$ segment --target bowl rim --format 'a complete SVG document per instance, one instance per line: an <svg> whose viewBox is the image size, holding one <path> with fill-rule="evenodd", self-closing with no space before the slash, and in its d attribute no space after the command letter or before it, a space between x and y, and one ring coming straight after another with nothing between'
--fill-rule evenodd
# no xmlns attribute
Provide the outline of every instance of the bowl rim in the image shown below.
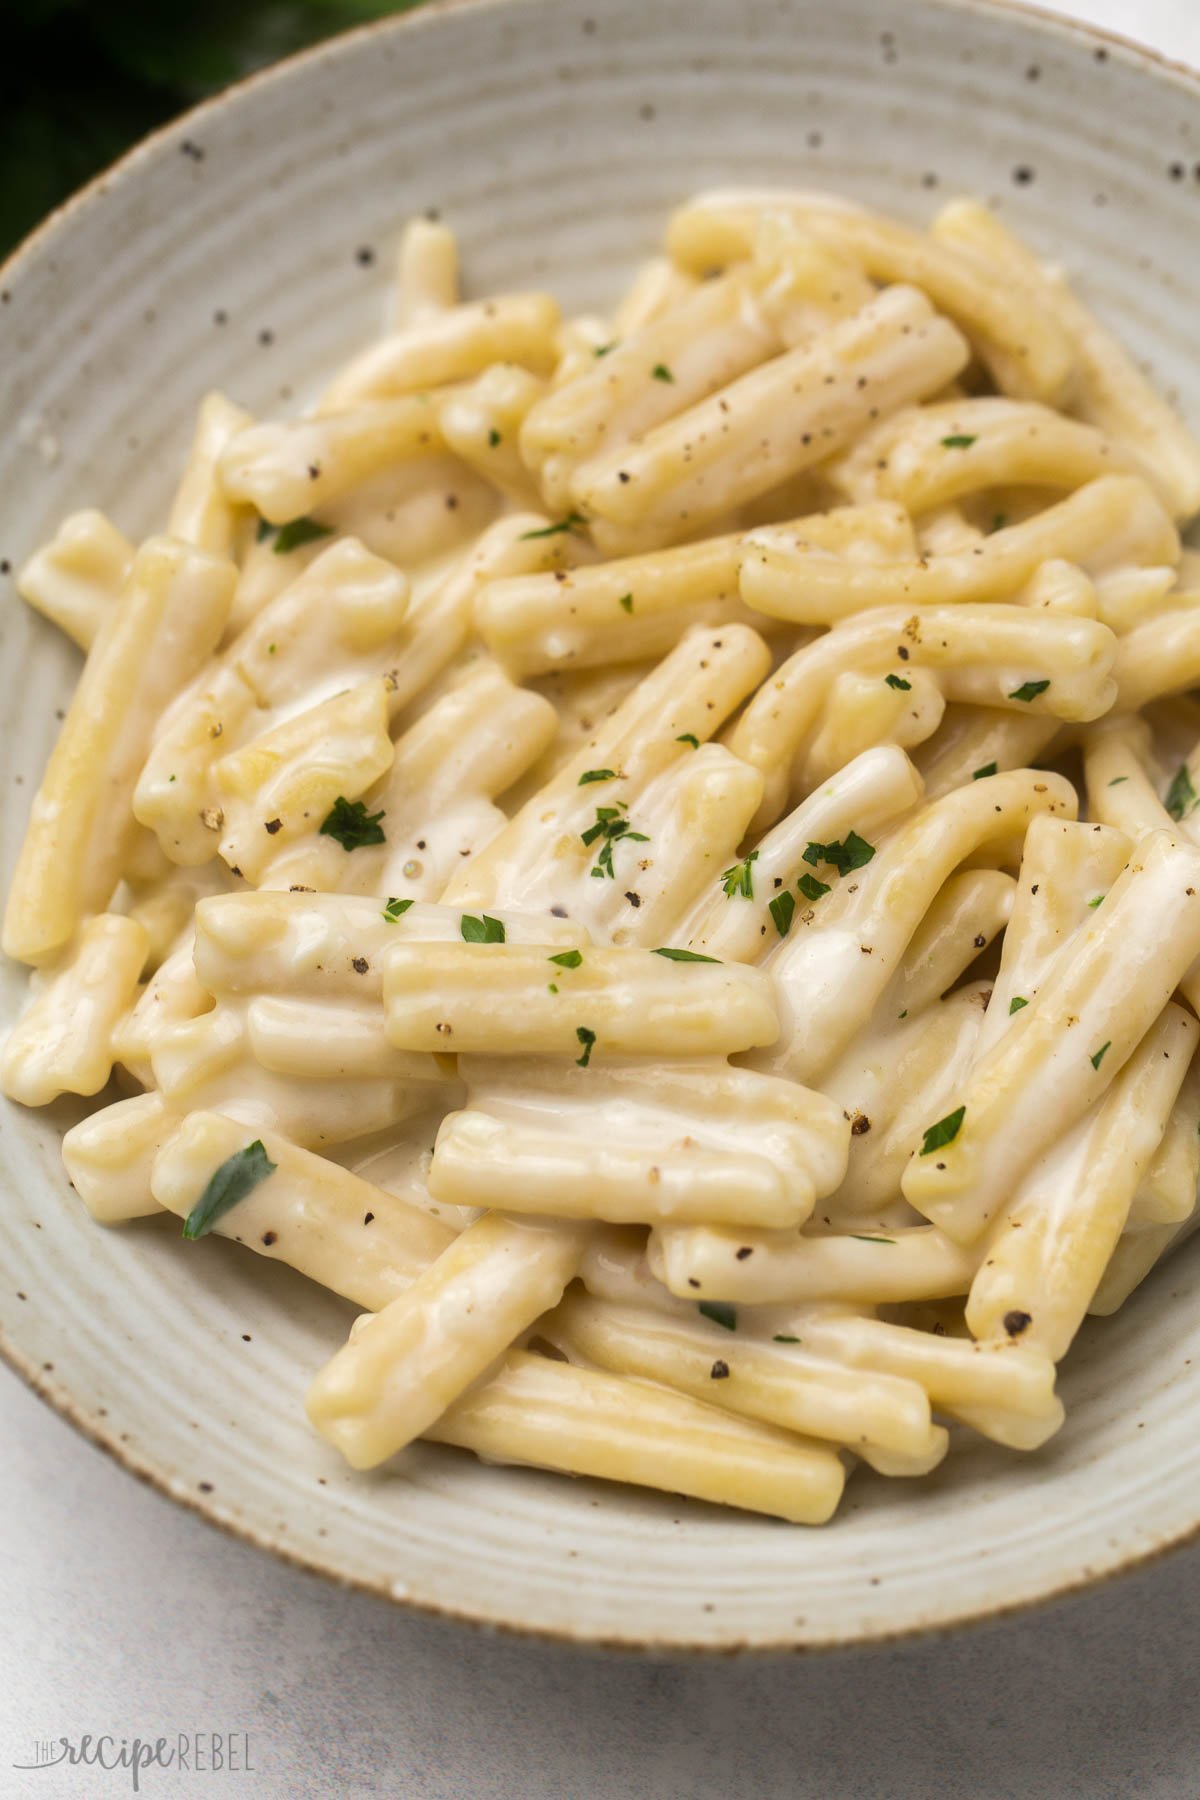
<svg viewBox="0 0 1200 1800"><path fill-rule="evenodd" d="M578 1625L538 1625L506 1614L398 1592L387 1578L350 1574L316 1552L296 1551L279 1538L225 1512L205 1496L182 1492L152 1457L131 1449L114 1429L93 1418L62 1384L53 1381L0 1324L0 1361L82 1437L147 1487L241 1544L264 1551L288 1567L318 1576L344 1590L368 1595L409 1612L528 1642L663 1658L792 1657L883 1648L981 1627L1096 1590L1200 1539L1200 1504L1194 1523L1128 1549L1111 1565L1072 1572L1012 1601L941 1617L861 1630L853 1636L718 1642L706 1639L655 1638L644 1633L616 1635ZM50 211L0 262L0 295L7 302L12 279L21 279L25 265L75 220L170 142L186 139L195 128L257 89L290 80L297 69L332 61L369 39L434 28L445 15L518 5L519 0L410 0L410 9L347 29L235 80L148 133ZM1095 52L1116 50L1151 76L1180 82L1200 102L1200 69L1109 28L1050 11L1033 0L921 0L926 8L978 19L1000 13L1032 34L1090 45Z"/></svg>

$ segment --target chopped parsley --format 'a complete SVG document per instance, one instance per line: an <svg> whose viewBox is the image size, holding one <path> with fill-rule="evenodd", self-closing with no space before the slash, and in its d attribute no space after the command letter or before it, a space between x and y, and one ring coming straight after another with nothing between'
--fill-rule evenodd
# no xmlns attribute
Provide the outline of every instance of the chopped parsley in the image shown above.
<svg viewBox="0 0 1200 1800"><path fill-rule="evenodd" d="M589 1028L581 1026L576 1028L576 1037L583 1048L582 1053L576 1060L576 1066L588 1067L596 1038L595 1032Z"/></svg>
<svg viewBox="0 0 1200 1800"><path fill-rule="evenodd" d="M568 969L574 969L579 967L583 960L580 950L576 949L571 949L550 956L548 960L561 967Z"/></svg>
<svg viewBox="0 0 1200 1800"><path fill-rule="evenodd" d="M632 614L634 601L632 591L625 594L618 599L618 605L628 614Z"/></svg>
<svg viewBox="0 0 1200 1800"><path fill-rule="evenodd" d="M461 919L460 929L462 938L465 942L483 944L504 943L506 939L506 929L502 922L485 914L480 917L464 914Z"/></svg>
<svg viewBox="0 0 1200 1800"><path fill-rule="evenodd" d="M977 435L967 434L953 434L940 439L942 447L960 449L969 448L977 442Z"/></svg>
<svg viewBox="0 0 1200 1800"><path fill-rule="evenodd" d="M774 1334L772 1341L777 1343L794 1344L801 1342L801 1339L797 1336L785 1334Z"/></svg>
<svg viewBox="0 0 1200 1800"><path fill-rule="evenodd" d="M769 902L769 911L779 936L784 939L788 934L795 913L795 901L791 893L785 890Z"/></svg>
<svg viewBox="0 0 1200 1800"><path fill-rule="evenodd" d="M997 762L993 761L982 766L973 772L972 779L976 780L997 775L998 770L998 766Z"/></svg>
<svg viewBox="0 0 1200 1800"><path fill-rule="evenodd" d="M695 749L700 747L698 738L695 734L689 733L678 735L674 741L686 744Z"/></svg>
<svg viewBox="0 0 1200 1800"><path fill-rule="evenodd" d="M580 513L572 511L566 514L564 518L545 527L531 530L521 534L519 542L575 532L587 522Z"/></svg>
<svg viewBox="0 0 1200 1800"><path fill-rule="evenodd" d="M590 872L593 877L615 879L613 860L613 848L618 841L637 842L648 842L646 835L633 831L627 818L622 816L626 810L624 802L617 802L613 807L597 807L596 822L580 835L584 845L590 847L597 839L602 840L596 861Z"/></svg>
<svg viewBox="0 0 1200 1800"><path fill-rule="evenodd" d="M1169 787L1164 804L1171 818L1178 822L1194 810L1198 803L1198 798L1186 763L1181 763Z"/></svg>
<svg viewBox="0 0 1200 1800"><path fill-rule="evenodd" d="M182 1232L184 1238L193 1241L209 1233L220 1218L274 1172L277 1166L268 1156L261 1140L256 1140L223 1161L209 1179L202 1193L185 1220Z"/></svg>
<svg viewBox="0 0 1200 1800"><path fill-rule="evenodd" d="M738 897L753 899L753 877L752 866L758 855L758 851L753 851L743 860L723 872L721 879L726 897Z"/></svg>
<svg viewBox="0 0 1200 1800"><path fill-rule="evenodd" d="M913 683L893 673L888 673L885 678L886 684L891 688L903 691L910 691Z"/></svg>
<svg viewBox="0 0 1200 1800"><path fill-rule="evenodd" d="M610 769L596 769L582 772L577 785L582 786L599 782L605 782L616 779L616 772Z"/></svg>
<svg viewBox="0 0 1200 1800"><path fill-rule="evenodd" d="M1051 684L1049 678L1027 681L1007 696L1009 699L1024 702L1030 702L1048 689Z"/></svg>
<svg viewBox="0 0 1200 1800"><path fill-rule="evenodd" d="M716 1302L699 1302L698 1307L700 1314L726 1330L737 1331L737 1317L736 1308L731 1304Z"/></svg>
<svg viewBox="0 0 1200 1800"><path fill-rule="evenodd" d="M1102 894L1092 898L1088 903L1089 909L1094 909L1099 907L1107 895Z"/></svg>
<svg viewBox="0 0 1200 1800"><path fill-rule="evenodd" d="M488 446L494 448L499 446L502 440L500 432L493 427L489 429L488 436Z"/></svg>
<svg viewBox="0 0 1200 1800"><path fill-rule="evenodd" d="M1008 516L1003 512L997 512L993 517L989 529L988 536L1004 529L1008 523Z"/></svg>
<svg viewBox="0 0 1200 1800"><path fill-rule="evenodd" d="M829 885L821 882L815 877L806 873L801 875L797 884L800 892L809 902L814 902L830 891Z"/></svg>
<svg viewBox="0 0 1200 1800"><path fill-rule="evenodd" d="M871 1243L894 1245L896 1240L889 1237L864 1234L849 1234L855 1241L859 1241Z"/></svg>
<svg viewBox="0 0 1200 1800"><path fill-rule="evenodd" d="M279 529L264 518L259 518L255 538L256 543L260 544L268 540Z"/></svg>
<svg viewBox="0 0 1200 1800"><path fill-rule="evenodd" d="M1011 1016L1028 1005L1029 1003L1025 997L1019 996L1014 996L1010 1002L1009 1015Z"/></svg>
<svg viewBox="0 0 1200 1800"><path fill-rule="evenodd" d="M810 841L803 855L803 860L814 867L827 862L842 876L867 864L875 856L875 848L852 830L843 842L819 843Z"/></svg>
<svg viewBox="0 0 1200 1800"><path fill-rule="evenodd" d="M961 1128L965 1115L965 1105L959 1107L925 1131L919 1155L926 1156L950 1143L956 1138Z"/></svg>
<svg viewBox="0 0 1200 1800"><path fill-rule="evenodd" d="M301 517L284 524L277 532L272 549L276 555L283 555L333 534L333 528L306 517Z"/></svg>
<svg viewBox="0 0 1200 1800"><path fill-rule="evenodd" d="M1111 1046L1112 1041L1109 1040L1095 1053L1089 1059L1094 1070L1098 1070L1103 1059L1106 1053Z"/></svg>
<svg viewBox="0 0 1200 1800"><path fill-rule="evenodd" d="M414 903L411 898L389 898L382 913L384 920L388 922L396 922Z"/></svg>
<svg viewBox="0 0 1200 1800"><path fill-rule="evenodd" d="M348 852L364 847L384 843L387 839L379 823L386 813L382 810L374 814L368 813L362 801L350 802L338 795L331 810L319 828L319 834L333 837Z"/></svg>
<svg viewBox="0 0 1200 1800"><path fill-rule="evenodd" d="M613 340L603 345L594 347L593 352L594 357L601 358L608 354L617 347L619 340Z"/></svg>
<svg viewBox="0 0 1200 1800"><path fill-rule="evenodd" d="M651 371L653 379L661 382L673 384L675 379L668 366L660 362L655 365Z"/></svg>
<svg viewBox="0 0 1200 1800"><path fill-rule="evenodd" d="M652 952L671 961L716 964L720 960L685 949L670 947L659 947Z"/></svg>
<svg viewBox="0 0 1200 1800"><path fill-rule="evenodd" d="M1113 779L1108 783L1109 787L1122 784L1128 780L1128 776L1123 775Z"/></svg>

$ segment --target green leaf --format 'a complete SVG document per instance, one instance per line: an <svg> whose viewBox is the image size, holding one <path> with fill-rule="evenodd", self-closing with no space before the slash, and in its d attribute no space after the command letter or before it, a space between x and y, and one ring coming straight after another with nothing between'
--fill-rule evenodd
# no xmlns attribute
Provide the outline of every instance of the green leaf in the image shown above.
<svg viewBox="0 0 1200 1800"><path fill-rule="evenodd" d="M674 384L674 376L668 367L660 362L654 366L651 372L654 380Z"/></svg>
<svg viewBox="0 0 1200 1800"><path fill-rule="evenodd" d="M506 930L502 922L485 914L480 917L463 914L460 927L462 939L467 943L487 944L504 943L506 939Z"/></svg>
<svg viewBox="0 0 1200 1800"><path fill-rule="evenodd" d="M976 780L997 775L998 769L997 762L993 761L979 768L973 772L972 779Z"/></svg>
<svg viewBox="0 0 1200 1800"><path fill-rule="evenodd" d="M568 969L574 969L579 967L583 960L581 952L577 949L572 949L557 954L551 955L548 960L561 967Z"/></svg>
<svg viewBox="0 0 1200 1800"><path fill-rule="evenodd" d="M926 1156L950 1143L957 1137L965 1116L965 1105L959 1107L925 1131L919 1155Z"/></svg>
<svg viewBox="0 0 1200 1800"><path fill-rule="evenodd" d="M993 516L988 532L988 536L1004 529L1008 523L1008 516L1003 512L997 512Z"/></svg>
<svg viewBox="0 0 1200 1800"><path fill-rule="evenodd" d="M576 1066L587 1067L596 1041L596 1033L589 1028L581 1026L576 1028L576 1036L583 1049L582 1055L576 1059Z"/></svg>
<svg viewBox="0 0 1200 1800"><path fill-rule="evenodd" d="M677 737L674 741L687 744L697 750L700 746L698 737L690 733L685 733Z"/></svg>
<svg viewBox="0 0 1200 1800"><path fill-rule="evenodd" d="M348 852L364 847L384 843L387 837L378 822L386 815L383 810L370 815L362 801L349 802L342 796L338 796L331 810L319 828L319 834L332 837Z"/></svg>
<svg viewBox="0 0 1200 1800"><path fill-rule="evenodd" d="M300 517L289 522L278 529L272 549L276 555L284 555L333 534L333 528L306 517Z"/></svg>
<svg viewBox="0 0 1200 1800"><path fill-rule="evenodd" d="M796 1344L802 1341L798 1336L783 1334L774 1334L772 1341L777 1343Z"/></svg>
<svg viewBox="0 0 1200 1800"><path fill-rule="evenodd" d="M493 427L488 430L488 446L494 448L499 446L502 441L501 433Z"/></svg>
<svg viewBox="0 0 1200 1800"><path fill-rule="evenodd" d="M718 1302L699 1302L698 1307L700 1314L728 1331L737 1331L737 1313L734 1305Z"/></svg>
<svg viewBox="0 0 1200 1800"><path fill-rule="evenodd" d="M779 936L784 939L788 935L795 911L795 900L790 892L784 891L769 902L769 911Z"/></svg>
<svg viewBox="0 0 1200 1800"><path fill-rule="evenodd" d="M1095 1053L1089 1059L1094 1070L1098 1070L1103 1059L1111 1045L1112 1040L1109 1040Z"/></svg>
<svg viewBox="0 0 1200 1800"><path fill-rule="evenodd" d="M716 964L720 960L684 949L669 947L656 948L653 953L673 961L680 962L703 963Z"/></svg>
<svg viewBox="0 0 1200 1800"><path fill-rule="evenodd" d="M723 872L721 879L726 897L738 896L749 899L753 899L753 879L752 866L758 855L758 851L753 851L743 860Z"/></svg>
<svg viewBox="0 0 1200 1800"><path fill-rule="evenodd" d="M381 916L388 922L396 922L414 903L411 898L389 898Z"/></svg>
<svg viewBox="0 0 1200 1800"><path fill-rule="evenodd" d="M575 532L587 522L581 514L571 511L562 519L543 528L534 529L521 534L519 542Z"/></svg>
<svg viewBox="0 0 1200 1800"><path fill-rule="evenodd" d="M609 354L617 347L619 340L613 340L608 343L594 348L593 353L594 357L601 358Z"/></svg>
<svg viewBox="0 0 1200 1800"><path fill-rule="evenodd" d="M1112 779L1107 785L1110 787L1121 784L1128 781L1129 777L1124 775Z"/></svg>
<svg viewBox="0 0 1200 1800"><path fill-rule="evenodd" d="M886 684L891 688L904 691L910 691L912 686L911 682L902 678L894 673L888 673L885 678Z"/></svg>
<svg viewBox="0 0 1200 1800"><path fill-rule="evenodd" d="M963 434L952 434L941 439L941 446L948 448L968 448L977 442L977 435Z"/></svg>
<svg viewBox="0 0 1200 1800"><path fill-rule="evenodd" d="M1093 909L1098 908L1106 897L1106 895L1102 894L1091 898L1088 903L1088 908Z"/></svg>
<svg viewBox="0 0 1200 1800"><path fill-rule="evenodd" d="M1051 684L1049 677L1044 679L1027 681L1007 696L1010 699L1025 702L1030 702L1048 689Z"/></svg>
<svg viewBox="0 0 1200 1800"><path fill-rule="evenodd" d="M888 1237L854 1233L849 1235L856 1241L861 1241L871 1243L890 1245L894 1245L896 1240Z"/></svg>
<svg viewBox="0 0 1200 1800"><path fill-rule="evenodd" d="M875 848L855 832L851 831L843 842L836 841L824 844L810 841L803 855L803 860L814 867L827 862L842 876L869 863L875 855Z"/></svg>
<svg viewBox="0 0 1200 1800"><path fill-rule="evenodd" d="M616 779L616 772L610 769L595 769L583 772L579 778L577 786L582 786L594 783L605 782Z"/></svg>
<svg viewBox="0 0 1200 1800"><path fill-rule="evenodd" d="M628 614L632 614L634 603L633 593L629 592L622 596L618 600L618 605Z"/></svg>
<svg viewBox="0 0 1200 1800"><path fill-rule="evenodd" d="M1014 996L1010 1002L1009 1013L1010 1016L1027 1006L1029 1003L1027 999L1021 996Z"/></svg>
<svg viewBox="0 0 1200 1800"><path fill-rule="evenodd" d="M830 891L830 887L813 876L803 873L799 878L797 885L800 893L810 902L814 902Z"/></svg>
<svg viewBox="0 0 1200 1800"><path fill-rule="evenodd" d="M229 1157L216 1169L184 1222L182 1232L183 1238L193 1241L209 1233L221 1218L275 1171L277 1165L268 1158L262 1140L256 1140Z"/></svg>
<svg viewBox="0 0 1200 1800"><path fill-rule="evenodd" d="M1164 802L1166 809L1173 820L1180 821L1194 810L1199 801L1186 763L1181 763L1170 785Z"/></svg>

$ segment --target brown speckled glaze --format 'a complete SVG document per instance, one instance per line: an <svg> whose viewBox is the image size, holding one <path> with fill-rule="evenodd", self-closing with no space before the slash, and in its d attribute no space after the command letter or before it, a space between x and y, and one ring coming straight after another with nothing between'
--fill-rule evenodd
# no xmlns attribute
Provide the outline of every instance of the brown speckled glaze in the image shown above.
<svg viewBox="0 0 1200 1800"><path fill-rule="evenodd" d="M6 390L0 446L0 579L73 507L100 504L131 534L158 525L201 393L213 385L263 412L304 400L327 370L379 323L389 259L404 215L435 208L460 231L471 290L547 283L571 306L606 300L654 241L667 207L701 185L764 181L836 188L916 219L956 191L975 191L1070 270L1199 423L1200 80L1117 40L991 0L755 0L459 0L341 39L240 87L148 141L43 226L0 274L0 350ZM1112 1321L1085 1330L1063 1374L1067 1429L1035 1458L965 1442L935 1477L912 1485L856 1475L837 1523L819 1534L649 1494L482 1466L456 1452L420 1446L383 1474L352 1476L306 1426L301 1402L309 1377L344 1336L350 1310L289 1272L215 1239L184 1246L168 1220L105 1232L82 1215L58 1160L67 1104L36 1117L7 1106L0 1117L0 1349L34 1388L140 1478L289 1561L417 1606L502 1627L620 1646L727 1650L840 1646L997 1615L1127 1567L1200 1530L1200 1321L1191 1297L1200 1263L1186 1252ZM29 801L75 672L75 653L21 609L9 587L0 621L0 698L9 778L0 784L0 849L11 870ZM11 1017L24 977L5 969L0 996Z"/></svg>

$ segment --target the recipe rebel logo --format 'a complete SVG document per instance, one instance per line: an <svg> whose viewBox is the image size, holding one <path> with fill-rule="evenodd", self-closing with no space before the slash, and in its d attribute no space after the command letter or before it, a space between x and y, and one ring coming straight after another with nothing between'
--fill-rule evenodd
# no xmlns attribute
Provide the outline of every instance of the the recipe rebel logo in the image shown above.
<svg viewBox="0 0 1200 1800"><path fill-rule="evenodd" d="M31 1755L11 1762L14 1770L34 1773L54 1768L84 1768L128 1775L132 1792L142 1792L142 1777L146 1772L159 1770L201 1774L255 1774L250 1734L242 1732L182 1732L149 1738L86 1733L74 1738L63 1735L37 1739Z"/></svg>

